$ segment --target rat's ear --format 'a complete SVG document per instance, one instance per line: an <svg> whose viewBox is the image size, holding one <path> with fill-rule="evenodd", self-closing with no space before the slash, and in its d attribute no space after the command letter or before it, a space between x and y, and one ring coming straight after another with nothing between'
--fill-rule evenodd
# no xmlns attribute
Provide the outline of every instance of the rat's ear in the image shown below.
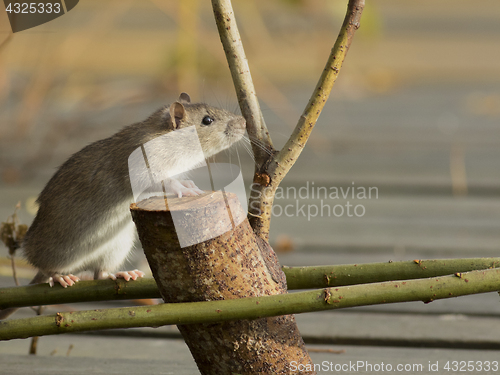
<svg viewBox="0 0 500 375"><path fill-rule="evenodd" d="M180 94L178 102L179 101L181 103L190 103L191 101L190 97L186 92L185 94L184 92Z"/></svg>
<svg viewBox="0 0 500 375"><path fill-rule="evenodd" d="M179 129L181 125L181 123L185 122L186 118L186 112L184 106L179 102L175 102L171 104L170 109L170 114L174 128L175 129Z"/></svg>

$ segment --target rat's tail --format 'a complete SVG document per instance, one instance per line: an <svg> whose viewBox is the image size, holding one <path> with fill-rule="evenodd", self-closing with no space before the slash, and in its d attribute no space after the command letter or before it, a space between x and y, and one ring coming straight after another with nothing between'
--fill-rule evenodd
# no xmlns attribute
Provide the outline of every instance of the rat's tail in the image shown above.
<svg viewBox="0 0 500 375"><path fill-rule="evenodd" d="M40 271L39 271L29 284L33 284L44 283L48 282L49 278L44 274ZM17 308L9 308L0 310L0 321L5 319L11 315L20 308L15 307Z"/></svg>

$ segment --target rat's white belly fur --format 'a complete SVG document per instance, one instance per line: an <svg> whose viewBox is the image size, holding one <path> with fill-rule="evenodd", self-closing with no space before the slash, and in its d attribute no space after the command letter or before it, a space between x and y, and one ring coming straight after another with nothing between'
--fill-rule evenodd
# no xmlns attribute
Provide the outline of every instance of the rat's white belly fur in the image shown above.
<svg viewBox="0 0 500 375"><path fill-rule="evenodd" d="M112 272L116 271L124 262L133 248L136 237L136 229L131 217L129 209L130 200L117 206L103 218L101 219L97 229L92 235L79 245L85 254L84 257L73 258L71 264L65 265L65 272L77 272L85 270Z"/></svg>

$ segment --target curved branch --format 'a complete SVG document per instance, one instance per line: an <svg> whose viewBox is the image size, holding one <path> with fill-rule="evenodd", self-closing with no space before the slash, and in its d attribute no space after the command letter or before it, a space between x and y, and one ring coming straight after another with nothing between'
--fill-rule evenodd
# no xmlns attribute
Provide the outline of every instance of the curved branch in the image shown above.
<svg viewBox="0 0 500 375"><path fill-rule="evenodd" d="M274 156L265 167L256 173L249 204L250 210L249 220L256 233L263 239L268 240L272 206L276 189L295 162L301 153L328 98L339 73L348 50L351 44L354 33L359 27L360 18L365 4L365 0L350 0L344 21L329 58L313 93L291 136L281 151Z"/></svg>
<svg viewBox="0 0 500 375"><path fill-rule="evenodd" d="M304 147L321 112L329 97L330 93L337 78L352 41L355 31L359 28L361 15L365 4L365 0L350 0L345 18L339 34L323 71L311 97L301 116L295 129L291 136L283 148L276 157L279 166L275 171L285 174L292 166ZM282 174L280 174L279 181L283 179Z"/></svg>

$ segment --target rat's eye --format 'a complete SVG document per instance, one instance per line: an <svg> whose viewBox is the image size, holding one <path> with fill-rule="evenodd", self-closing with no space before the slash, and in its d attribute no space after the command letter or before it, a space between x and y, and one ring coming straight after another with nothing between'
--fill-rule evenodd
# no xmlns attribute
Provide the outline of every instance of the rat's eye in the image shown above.
<svg viewBox="0 0 500 375"><path fill-rule="evenodd" d="M205 116L202 120L202 124L207 126L213 123L214 121L215 120L211 117L207 115L208 116Z"/></svg>

